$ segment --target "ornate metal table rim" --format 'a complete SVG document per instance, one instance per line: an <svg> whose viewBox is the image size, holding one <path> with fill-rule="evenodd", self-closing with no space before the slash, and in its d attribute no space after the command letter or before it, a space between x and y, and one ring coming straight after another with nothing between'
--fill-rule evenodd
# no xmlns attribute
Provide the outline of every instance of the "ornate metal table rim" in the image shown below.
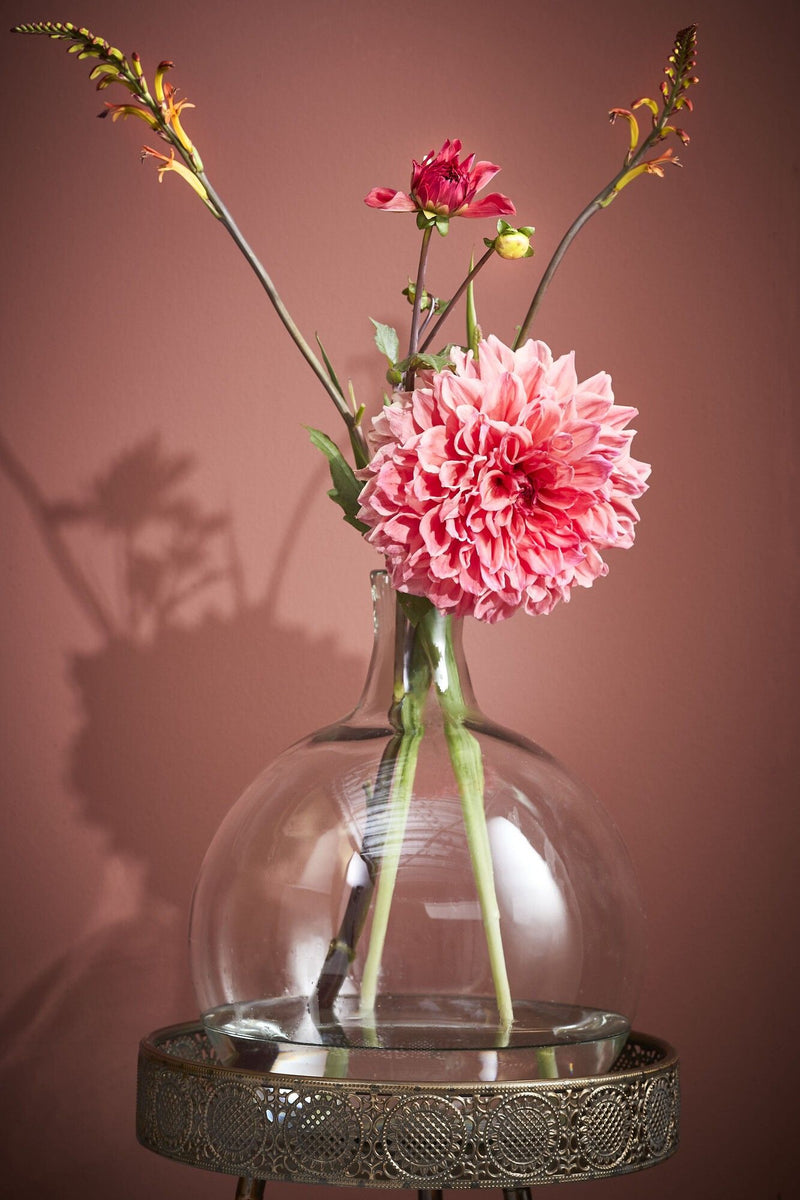
<svg viewBox="0 0 800 1200"><path fill-rule="evenodd" d="M404 1187L426 1192L446 1188L493 1187L512 1191L540 1184L596 1178L636 1171L663 1161L677 1149L679 1104L678 1058L670 1046L656 1039L634 1032L611 1073L594 1077L488 1083L404 1084L276 1075L220 1065L200 1024L186 1024L160 1029L139 1044L137 1135L142 1145L161 1155L194 1166L241 1177L240 1195L260 1194L262 1179L343 1186Z"/></svg>

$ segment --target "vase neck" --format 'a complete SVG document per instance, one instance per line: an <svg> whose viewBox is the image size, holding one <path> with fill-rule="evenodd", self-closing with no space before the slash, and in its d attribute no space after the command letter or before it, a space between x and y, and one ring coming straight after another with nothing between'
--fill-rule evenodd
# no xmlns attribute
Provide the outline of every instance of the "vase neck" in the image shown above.
<svg viewBox="0 0 800 1200"><path fill-rule="evenodd" d="M463 620L432 609L427 610L415 624L410 619L384 571L374 571L371 576L374 636L372 654L358 710L375 709L386 712L408 695L419 695L435 689L469 712L477 709L463 648Z"/></svg>

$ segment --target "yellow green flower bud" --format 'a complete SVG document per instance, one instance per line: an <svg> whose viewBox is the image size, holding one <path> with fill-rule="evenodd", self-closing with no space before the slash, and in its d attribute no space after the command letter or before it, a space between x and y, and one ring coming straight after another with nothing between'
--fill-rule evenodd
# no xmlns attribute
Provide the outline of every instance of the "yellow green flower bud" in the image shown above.
<svg viewBox="0 0 800 1200"><path fill-rule="evenodd" d="M502 258L512 260L531 256L534 252L530 242L530 237L533 230L527 227L516 229L506 226L498 235L494 241L494 247L497 254Z"/></svg>

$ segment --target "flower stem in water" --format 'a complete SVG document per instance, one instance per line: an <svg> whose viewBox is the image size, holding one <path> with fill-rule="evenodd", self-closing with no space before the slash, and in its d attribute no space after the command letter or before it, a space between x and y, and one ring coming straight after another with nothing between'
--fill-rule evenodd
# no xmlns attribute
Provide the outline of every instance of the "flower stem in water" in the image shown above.
<svg viewBox="0 0 800 1200"><path fill-rule="evenodd" d="M366 1014L374 1011L379 973L411 799L419 749L424 730L420 717L417 698L407 694L401 703L401 718L404 730L399 747L388 805L378 879L375 895L370 940L361 983L361 1013Z"/></svg>
<svg viewBox="0 0 800 1200"><path fill-rule="evenodd" d="M452 624L433 609L422 621L427 637L429 654L451 762L461 800L463 819L485 934L499 1018L501 1045L515 1020L500 926L500 919L485 809L483 760L480 744L464 723L466 708L452 640Z"/></svg>

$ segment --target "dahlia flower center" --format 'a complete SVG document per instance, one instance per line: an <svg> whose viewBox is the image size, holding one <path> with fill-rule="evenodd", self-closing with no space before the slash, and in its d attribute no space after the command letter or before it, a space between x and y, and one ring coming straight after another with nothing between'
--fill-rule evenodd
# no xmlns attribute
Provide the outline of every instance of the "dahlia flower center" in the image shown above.
<svg viewBox="0 0 800 1200"><path fill-rule="evenodd" d="M417 199L423 208L452 215L465 203L469 189L470 177L456 163L438 164L422 175L417 187Z"/></svg>
<svg viewBox="0 0 800 1200"><path fill-rule="evenodd" d="M479 487L480 501L485 508L495 510L521 508L529 511L536 505L538 490L535 479L523 471L497 467L484 473Z"/></svg>
<svg viewBox="0 0 800 1200"><path fill-rule="evenodd" d="M537 497L537 489L534 480L529 476L524 476L519 488L518 496L518 500L521 505L526 508L531 508L535 505Z"/></svg>

